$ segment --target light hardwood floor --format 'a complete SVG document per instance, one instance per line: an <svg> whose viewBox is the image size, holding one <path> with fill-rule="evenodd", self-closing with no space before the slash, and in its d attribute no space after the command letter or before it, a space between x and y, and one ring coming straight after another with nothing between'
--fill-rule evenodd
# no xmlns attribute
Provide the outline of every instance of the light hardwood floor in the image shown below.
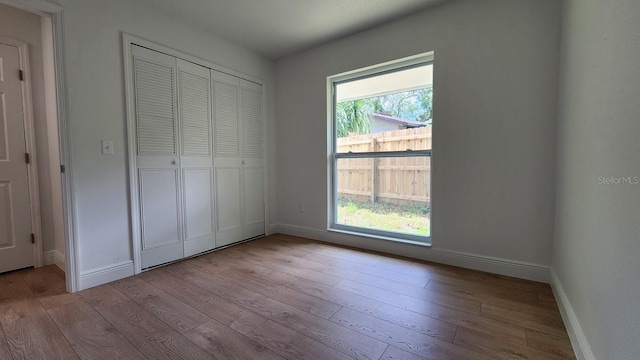
<svg viewBox="0 0 640 360"><path fill-rule="evenodd" d="M63 275L52 266L0 275L0 359L304 359L320 360L329 359L574 359L572 349L549 285L544 284L336 246L284 235L274 235L146 272L139 275L73 294L65 294Z"/></svg>

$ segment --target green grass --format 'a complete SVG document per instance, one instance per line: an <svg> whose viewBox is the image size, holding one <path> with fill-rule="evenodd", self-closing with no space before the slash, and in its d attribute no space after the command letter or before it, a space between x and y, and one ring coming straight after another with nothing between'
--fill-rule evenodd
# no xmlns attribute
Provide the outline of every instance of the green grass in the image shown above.
<svg viewBox="0 0 640 360"><path fill-rule="evenodd" d="M406 233L423 236L430 236L430 210L428 206L408 205L397 205L385 203L357 202L344 199L338 199L337 222L341 224L381 230Z"/></svg>

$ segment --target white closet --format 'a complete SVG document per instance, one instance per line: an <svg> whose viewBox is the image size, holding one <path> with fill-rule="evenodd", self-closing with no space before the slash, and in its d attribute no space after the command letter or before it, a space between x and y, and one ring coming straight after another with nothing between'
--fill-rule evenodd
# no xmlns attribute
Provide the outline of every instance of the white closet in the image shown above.
<svg viewBox="0 0 640 360"><path fill-rule="evenodd" d="M133 172L132 207L139 221L133 221L139 240L141 267L143 269L187 257L265 233L262 146L262 89L261 85L168 55L131 44L132 63L131 80L134 111L130 151L135 151Z"/></svg>
<svg viewBox="0 0 640 360"><path fill-rule="evenodd" d="M224 246L245 239L264 234L265 220L263 184L262 111L262 90L260 85L213 70L211 74L213 93L213 107L215 144L214 151L216 202L217 246Z"/></svg>

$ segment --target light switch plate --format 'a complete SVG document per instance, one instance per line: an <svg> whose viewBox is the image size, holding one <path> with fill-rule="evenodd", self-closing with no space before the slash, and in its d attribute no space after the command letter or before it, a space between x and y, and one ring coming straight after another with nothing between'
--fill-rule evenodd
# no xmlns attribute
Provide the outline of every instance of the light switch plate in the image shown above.
<svg viewBox="0 0 640 360"><path fill-rule="evenodd" d="M113 141L109 140L102 140L102 154L105 155L113 155L114 153L113 145Z"/></svg>

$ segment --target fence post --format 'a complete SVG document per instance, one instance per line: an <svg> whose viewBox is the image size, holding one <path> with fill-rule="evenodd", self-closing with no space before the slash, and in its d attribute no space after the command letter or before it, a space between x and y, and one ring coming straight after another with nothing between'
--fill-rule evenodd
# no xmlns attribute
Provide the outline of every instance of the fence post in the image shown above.
<svg viewBox="0 0 640 360"><path fill-rule="evenodd" d="M376 203L379 185L378 181L377 168L378 159L372 157L372 175L371 179L372 183L371 198L371 203ZM374 134L371 140L371 151L373 152L377 151L377 139Z"/></svg>

